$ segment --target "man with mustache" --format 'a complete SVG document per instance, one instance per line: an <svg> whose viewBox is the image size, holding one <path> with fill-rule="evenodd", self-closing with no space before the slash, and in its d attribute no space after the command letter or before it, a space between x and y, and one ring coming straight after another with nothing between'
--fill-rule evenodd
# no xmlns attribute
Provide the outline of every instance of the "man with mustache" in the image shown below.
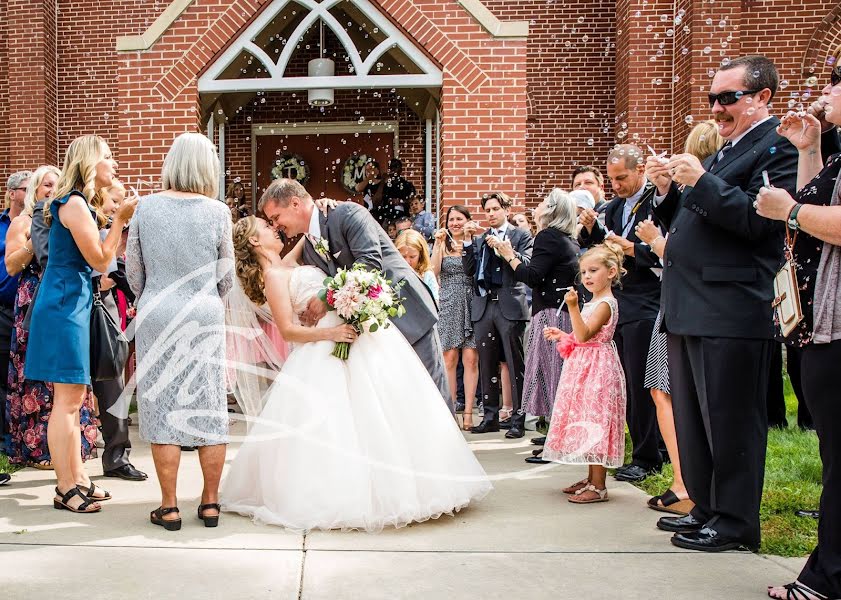
<svg viewBox="0 0 841 600"><path fill-rule="evenodd" d="M680 456L689 495L696 505L688 517L662 517L657 528L672 532L674 546L703 551L722 551L745 547L756 550L760 543L759 510L762 496L767 430L766 392L768 387L774 326L772 318L773 278L782 261L783 224L758 216L753 203L766 175L771 185L795 192L798 154L792 145L775 131L780 121L769 114L769 104L777 91L778 77L774 63L762 56L744 56L722 66L713 79L708 100L725 145L702 164L693 154L677 154L667 161L649 157L645 174L658 188L653 211L669 230L662 285L663 328L668 332L668 350L674 414Z"/></svg>

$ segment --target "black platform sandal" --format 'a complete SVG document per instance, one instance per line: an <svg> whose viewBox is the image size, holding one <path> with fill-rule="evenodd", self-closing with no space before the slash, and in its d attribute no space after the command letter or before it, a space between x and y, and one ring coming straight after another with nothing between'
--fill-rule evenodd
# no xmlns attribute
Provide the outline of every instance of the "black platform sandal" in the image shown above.
<svg viewBox="0 0 841 600"><path fill-rule="evenodd" d="M221 513L221 506L217 503L210 503L208 504L203 504L198 507L198 518L204 522L205 527L217 527L219 519L219 514L211 516L204 516L203 514L204 510L211 509L215 509Z"/></svg>
<svg viewBox="0 0 841 600"><path fill-rule="evenodd" d="M163 519L163 516L174 512L181 513L177 507L170 507L164 508L162 506L150 513L150 520L153 524L162 526L169 531L177 531L181 529L182 520L180 518L173 520L167 520Z"/></svg>
<svg viewBox="0 0 841 600"><path fill-rule="evenodd" d="M93 500L98 502L105 501L112 499L111 494L107 490L101 489L105 496L99 497L94 496L95 491L98 489L95 485L93 481L90 481L90 486L87 488L81 485L76 485L82 492L84 494Z"/></svg>
<svg viewBox="0 0 841 600"><path fill-rule="evenodd" d="M58 510L67 510L76 513L92 513L101 511L101 505L94 508L89 508L93 505L97 503L97 501L88 497L77 487L72 488L62 495L57 486L54 493L62 498L59 500L54 499L54 508ZM77 507L70 506L69 502L76 495L84 501Z"/></svg>

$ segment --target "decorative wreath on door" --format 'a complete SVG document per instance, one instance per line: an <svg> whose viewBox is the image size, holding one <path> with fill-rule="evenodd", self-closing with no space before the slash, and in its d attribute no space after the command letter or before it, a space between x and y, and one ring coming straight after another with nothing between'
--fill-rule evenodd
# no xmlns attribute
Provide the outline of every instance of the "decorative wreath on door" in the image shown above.
<svg viewBox="0 0 841 600"><path fill-rule="evenodd" d="M275 160L275 165L271 171L272 180L283 178L293 179L306 186L310 178L310 168L301 155L293 154L284 154Z"/></svg>
<svg viewBox="0 0 841 600"><path fill-rule="evenodd" d="M356 186L365 179L365 166L370 158L365 154L355 154L346 159L342 171L342 184L344 188L349 194L357 194Z"/></svg>

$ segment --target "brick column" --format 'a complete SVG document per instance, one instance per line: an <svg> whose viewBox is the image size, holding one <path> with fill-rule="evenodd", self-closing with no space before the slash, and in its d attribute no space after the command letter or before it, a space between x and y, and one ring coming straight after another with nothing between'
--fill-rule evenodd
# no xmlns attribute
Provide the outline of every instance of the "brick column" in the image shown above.
<svg viewBox="0 0 841 600"><path fill-rule="evenodd" d="M9 145L8 170L13 171L25 169L33 170L43 163L57 163L56 117L56 0L7 0L7 71L8 107L7 126Z"/></svg>

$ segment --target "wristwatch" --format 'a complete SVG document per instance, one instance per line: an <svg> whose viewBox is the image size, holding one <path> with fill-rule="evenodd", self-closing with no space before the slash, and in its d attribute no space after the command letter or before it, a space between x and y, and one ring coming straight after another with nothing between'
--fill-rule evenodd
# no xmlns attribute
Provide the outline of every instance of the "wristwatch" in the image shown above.
<svg viewBox="0 0 841 600"><path fill-rule="evenodd" d="M787 219L787 225L790 229L794 230L798 230L800 227L797 217L799 211L803 205L801 203L797 203L791 210Z"/></svg>

